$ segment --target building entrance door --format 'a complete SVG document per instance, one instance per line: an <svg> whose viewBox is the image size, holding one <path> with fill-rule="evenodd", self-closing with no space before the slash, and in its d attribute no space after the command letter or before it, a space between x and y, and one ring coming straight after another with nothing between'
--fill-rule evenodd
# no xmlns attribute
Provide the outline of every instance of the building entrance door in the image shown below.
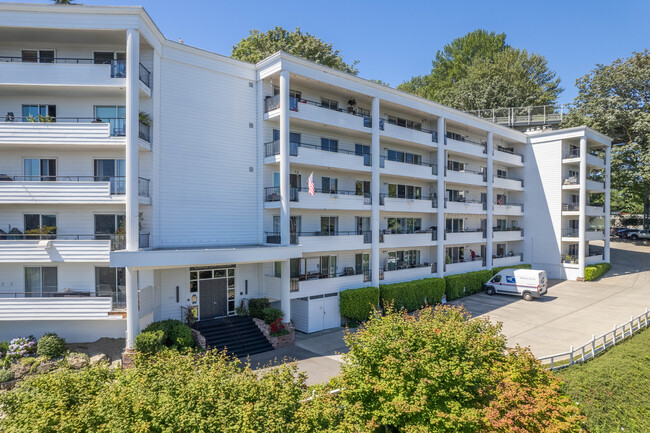
<svg viewBox="0 0 650 433"><path fill-rule="evenodd" d="M227 279L223 278L218 279L199 280L200 304L200 319L203 320L215 317L226 316L228 312L227 303Z"/></svg>

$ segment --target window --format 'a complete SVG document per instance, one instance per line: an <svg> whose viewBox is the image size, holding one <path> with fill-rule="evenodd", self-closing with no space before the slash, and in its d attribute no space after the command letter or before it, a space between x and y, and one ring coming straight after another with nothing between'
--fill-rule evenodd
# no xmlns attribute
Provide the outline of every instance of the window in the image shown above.
<svg viewBox="0 0 650 433"><path fill-rule="evenodd" d="M54 63L55 55L55 50L22 50L22 62L41 63Z"/></svg>
<svg viewBox="0 0 650 433"><path fill-rule="evenodd" d="M358 180L355 184L355 195L359 195L368 196L371 194L370 185L370 181L362 181Z"/></svg>
<svg viewBox="0 0 650 433"><path fill-rule="evenodd" d="M497 194L496 196L497 202L496 200L497 205L507 205L507 196L504 194Z"/></svg>
<svg viewBox="0 0 650 433"><path fill-rule="evenodd" d="M56 215L24 214L24 226L26 235L37 235L42 234L53 235L51 236L47 236L48 239L55 237L56 231ZM43 236L28 236L27 239L39 239Z"/></svg>
<svg viewBox="0 0 650 433"><path fill-rule="evenodd" d="M102 51L98 51L93 54L95 64L107 64L111 65L111 77L118 78L126 78L126 54L123 52Z"/></svg>
<svg viewBox="0 0 650 433"><path fill-rule="evenodd" d="M363 274L368 273L370 269L369 266L369 253L359 253L355 255L355 274L360 275L358 274Z"/></svg>
<svg viewBox="0 0 650 433"><path fill-rule="evenodd" d="M579 245L577 244L569 244L567 248L567 254L574 257L578 255L579 251Z"/></svg>
<svg viewBox="0 0 650 433"><path fill-rule="evenodd" d="M464 247L447 247L446 250L447 261L451 263L460 263L464 261Z"/></svg>
<svg viewBox="0 0 650 433"><path fill-rule="evenodd" d="M497 177L499 178L506 179L507 177L507 172L508 171L504 170L497 169Z"/></svg>
<svg viewBox="0 0 650 433"><path fill-rule="evenodd" d="M505 231L507 228L507 220L505 219L497 219L496 222L496 226L495 224L494 230L499 231Z"/></svg>
<svg viewBox="0 0 650 433"><path fill-rule="evenodd" d="M391 233L400 234L411 234L419 232L421 229L421 218L388 218L388 222L387 226Z"/></svg>
<svg viewBox="0 0 650 433"><path fill-rule="evenodd" d="M281 276L282 263L281 261L277 261L275 262L274 263L274 276L280 278Z"/></svg>
<svg viewBox="0 0 650 433"><path fill-rule="evenodd" d="M448 233L452 233L463 232L464 230L464 220L461 218L449 218L447 219L446 220L446 230Z"/></svg>
<svg viewBox="0 0 650 433"><path fill-rule="evenodd" d="M388 115L387 118L388 123L407 128L411 129L420 130L422 129L422 125L420 122L416 122L406 119L394 116Z"/></svg>
<svg viewBox="0 0 650 433"><path fill-rule="evenodd" d="M56 159L24 159L24 175L26 181L56 181Z"/></svg>
<svg viewBox="0 0 650 433"><path fill-rule="evenodd" d="M110 134L113 136L124 136L126 133L126 126L125 122L126 114L126 106L95 106L95 120L106 123L110 123Z"/></svg>
<svg viewBox="0 0 650 433"><path fill-rule="evenodd" d="M122 306L126 304L126 295L125 272L125 268L95 267L95 274L96 296L109 296L113 299L113 303Z"/></svg>
<svg viewBox="0 0 650 433"><path fill-rule="evenodd" d="M125 183L126 167L125 160L121 159L98 159L94 161L94 180L98 182L110 182L111 186L111 194L125 194Z"/></svg>
<svg viewBox="0 0 650 433"><path fill-rule="evenodd" d="M25 297L32 297L47 296L58 291L58 282L57 267L25 267Z"/></svg>
<svg viewBox="0 0 650 433"><path fill-rule="evenodd" d="M398 151L388 149L387 154L387 159L390 161L402 162L417 165L421 165L422 159L421 155Z"/></svg>
<svg viewBox="0 0 650 433"><path fill-rule="evenodd" d="M125 215L115 214L94 214L95 236L96 239L110 239L112 234L125 234L126 224Z"/></svg>
<svg viewBox="0 0 650 433"><path fill-rule="evenodd" d="M365 217L357 216L355 218L356 230L357 234L362 235L360 234L370 233L371 230L370 225L370 217Z"/></svg>
<svg viewBox="0 0 650 433"><path fill-rule="evenodd" d="M492 280L492 282L496 283L500 283L501 279L501 275L496 275Z"/></svg>
<svg viewBox="0 0 650 433"><path fill-rule="evenodd" d="M22 105L22 113L23 121L28 122L38 122L45 121L52 122L56 121L56 105Z"/></svg>
<svg viewBox="0 0 650 433"><path fill-rule="evenodd" d="M422 188L418 186L395 184L388 184L388 196L392 198L422 199Z"/></svg>
<svg viewBox="0 0 650 433"><path fill-rule="evenodd" d="M321 107L326 108L334 110L338 110L338 101L322 98L321 99Z"/></svg>
<svg viewBox="0 0 650 433"><path fill-rule="evenodd" d="M465 141L465 138L460 134L449 131L448 132L447 130L446 135L447 138L459 141Z"/></svg>
<svg viewBox="0 0 650 433"><path fill-rule="evenodd" d="M467 199L468 191L465 191L448 189L447 191L446 189L447 195L447 197L448 201L453 202L465 202Z"/></svg>
<svg viewBox="0 0 650 433"><path fill-rule="evenodd" d="M505 257L506 255L506 244L500 243L496 245L496 256L499 257Z"/></svg>
<svg viewBox="0 0 650 433"><path fill-rule="evenodd" d="M327 278L331 278L336 277L337 273L337 256L320 256L320 272L321 276Z"/></svg>
<svg viewBox="0 0 650 433"><path fill-rule="evenodd" d="M338 217L330 216L321 217L321 226L320 231L322 236L333 236L337 235L338 231Z"/></svg>
<svg viewBox="0 0 650 433"><path fill-rule="evenodd" d="M405 251L396 251L388 252L387 264L387 268L389 271L409 268L416 267L420 265L420 250L407 250Z"/></svg>
<svg viewBox="0 0 650 433"><path fill-rule="evenodd" d="M464 172L466 168L466 163L464 163L456 161L448 160L447 165L447 169L451 171L462 172Z"/></svg>
<svg viewBox="0 0 650 433"><path fill-rule="evenodd" d="M322 177L322 192L325 193L336 194L338 190L338 179L334 178L326 177Z"/></svg>
<svg viewBox="0 0 650 433"><path fill-rule="evenodd" d="M569 220L569 228L575 230L579 230L579 220Z"/></svg>
<svg viewBox="0 0 650 433"><path fill-rule="evenodd" d="M298 148L301 142L301 134L297 133L292 133L291 131L290 136L290 156L298 156ZM279 149L280 131L276 129L273 129L273 142L279 142L273 146L276 148L279 155Z"/></svg>
<svg viewBox="0 0 650 433"><path fill-rule="evenodd" d="M569 169L569 177L573 177L578 178L579 176L579 172L574 170Z"/></svg>
<svg viewBox="0 0 650 433"><path fill-rule="evenodd" d="M338 140L331 139L325 138L321 138L321 150L325 151L334 152L338 152Z"/></svg>
<svg viewBox="0 0 650 433"><path fill-rule="evenodd" d="M371 153L370 146L366 145L359 144L355 144L355 155L359 156L363 156L364 163L365 164L363 165L370 166L372 162L371 159Z"/></svg>

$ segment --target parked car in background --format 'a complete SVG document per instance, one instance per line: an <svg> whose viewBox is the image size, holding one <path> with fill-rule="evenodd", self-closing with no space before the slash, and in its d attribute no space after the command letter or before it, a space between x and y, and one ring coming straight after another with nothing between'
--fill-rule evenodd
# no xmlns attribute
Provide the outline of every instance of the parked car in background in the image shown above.
<svg viewBox="0 0 650 433"><path fill-rule="evenodd" d="M635 231L635 229L634 229L625 228L618 231L617 231L616 235L620 238L627 238L628 234L633 231Z"/></svg>
<svg viewBox="0 0 650 433"><path fill-rule="evenodd" d="M616 235L618 231L624 229L624 227L611 227L610 230L610 235L614 236L615 235Z"/></svg>
<svg viewBox="0 0 650 433"><path fill-rule="evenodd" d="M633 230L627 233L627 237L630 239L634 240L643 239L650 239L650 230L644 229L646 230Z"/></svg>

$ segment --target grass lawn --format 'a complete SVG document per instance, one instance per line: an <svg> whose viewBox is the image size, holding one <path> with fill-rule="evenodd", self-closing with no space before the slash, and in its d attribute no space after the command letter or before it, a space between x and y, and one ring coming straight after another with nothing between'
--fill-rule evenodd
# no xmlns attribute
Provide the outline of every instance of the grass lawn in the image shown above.
<svg viewBox="0 0 650 433"><path fill-rule="evenodd" d="M650 432L650 331L646 329L594 359L581 365L576 365L557 372L558 377L564 382L563 389L579 406L586 417L586 425L591 433L608 432Z"/></svg>

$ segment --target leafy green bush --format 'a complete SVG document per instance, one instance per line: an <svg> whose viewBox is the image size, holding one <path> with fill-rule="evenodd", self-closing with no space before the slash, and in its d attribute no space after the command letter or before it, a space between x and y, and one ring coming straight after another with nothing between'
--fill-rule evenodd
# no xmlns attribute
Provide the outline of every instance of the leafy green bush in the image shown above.
<svg viewBox="0 0 650 433"><path fill-rule="evenodd" d="M263 319L267 325L277 321L278 319L282 319L284 316L284 314L281 309L275 308L267 308L263 309Z"/></svg>
<svg viewBox="0 0 650 433"><path fill-rule="evenodd" d="M468 272L468 273L445 276L445 291L448 302L449 301L480 292L483 288L483 284L489 280L493 275L493 270L480 270L482 271Z"/></svg>
<svg viewBox="0 0 650 433"><path fill-rule="evenodd" d="M42 337L38 340L37 347L37 355L48 358L58 358L64 355L66 348L66 343L65 339L59 337L54 333L47 333Z"/></svg>
<svg viewBox="0 0 650 433"><path fill-rule="evenodd" d="M12 370L8 369L0 368L0 383L4 383L13 380L14 376Z"/></svg>
<svg viewBox="0 0 650 433"><path fill-rule="evenodd" d="M590 265L585 267L585 281L591 281L597 279L611 269L611 264L607 262Z"/></svg>
<svg viewBox="0 0 650 433"><path fill-rule="evenodd" d="M154 331L144 331L138 334L135 339L135 350L139 353L145 354L149 355L154 354L162 350L166 347L164 343L165 337L163 330L156 330Z"/></svg>
<svg viewBox="0 0 650 433"><path fill-rule="evenodd" d="M357 322L362 322L368 318L373 308L379 306L380 289L376 287L362 287L362 288L343 290L345 291L340 292L340 313L342 317Z"/></svg>
<svg viewBox="0 0 650 433"><path fill-rule="evenodd" d="M248 301L248 307L249 315L254 318L262 319L263 321L264 317L263 310L270 307L270 301L266 298L253 298Z"/></svg>
<svg viewBox="0 0 650 433"><path fill-rule="evenodd" d="M406 282L383 285L380 286L380 294L382 305L393 303L396 308L403 308L409 311L414 311L421 308L426 304L432 305L441 302L445 289L445 283L444 279L438 278L428 278L424 279L416 280Z"/></svg>
<svg viewBox="0 0 650 433"><path fill-rule="evenodd" d="M520 264L518 265L507 266L497 267L492 269L492 274L495 275L500 271L504 269L514 268L517 269L531 269L531 265L529 264Z"/></svg>
<svg viewBox="0 0 650 433"><path fill-rule="evenodd" d="M171 319L161 321L152 323L143 330L143 332L157 331L159 330L163 332L162 344L167 347L178 350L182 350L194 347L194 341L192 337L191 328L180 321Z"/></svg>

